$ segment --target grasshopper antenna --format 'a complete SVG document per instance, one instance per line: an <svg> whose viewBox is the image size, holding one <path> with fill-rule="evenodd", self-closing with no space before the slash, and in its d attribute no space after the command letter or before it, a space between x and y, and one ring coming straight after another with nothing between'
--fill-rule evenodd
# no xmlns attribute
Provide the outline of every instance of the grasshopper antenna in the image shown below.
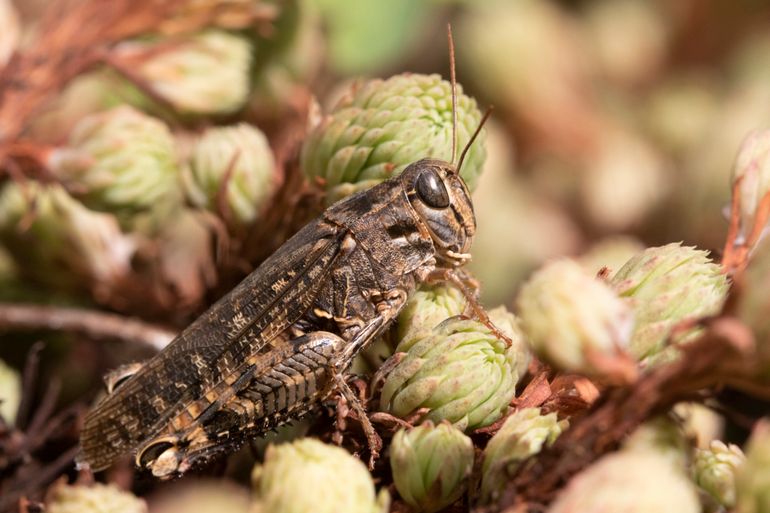
<svg viewBox="0 0 770 513"><path fill-rule="evenodd" d="M457 174L459 175L463 162L468 151L475 140L494 109L493 106L489 106L486 110L476 129L466 145L463 149L460 156L459 162L456 169Z"/></svg>
<svg viewBox="0 0 770 513"><path fill-rule="evenodd" d="M447 33L450 61L450 73L452 100L452 149L450 162L453 164L457 155L457 125L458 121L457 106L457 86L456 77L455 52L451 23L447 23Z"/></svg>

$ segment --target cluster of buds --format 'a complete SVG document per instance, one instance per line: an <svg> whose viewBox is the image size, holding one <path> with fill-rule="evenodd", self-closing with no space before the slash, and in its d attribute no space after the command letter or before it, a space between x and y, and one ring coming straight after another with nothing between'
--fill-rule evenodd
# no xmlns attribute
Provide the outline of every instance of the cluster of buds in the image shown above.
<svg viewBox="0 0 770 513"><path fill-rule="evenodd" d="M429 157L450 160L453 142L451 84L437 75L404 74L394 76L386 80L371 80L354 87L305 139L302 150L301 167L310 179L321 179L326 189L328 203L372 186L399 173L408 165L422 158ZM458 85L457 105L458 139L461 145L468 140L480 122L481 115L474 100L464 94ZM470 147L461 174L470 189L474 188L485 158L484 146L479 142Z"/></svg>
<svg viewBox="0 0 770 513"><path fill-rule="evenodd" d="M525 372L529 359L529 353L515 317L503 307L488 312L493 324L513 342L510 347L482 323L457 317L450 318L426 332L417 340L411 341L404 357L387 376L380 396L380 408L399 417L405 417L422 408L428 408L426 418L436 423L446 420L463 430L471 430L489 425L503 415L515 393L516 384Z"/></svg>

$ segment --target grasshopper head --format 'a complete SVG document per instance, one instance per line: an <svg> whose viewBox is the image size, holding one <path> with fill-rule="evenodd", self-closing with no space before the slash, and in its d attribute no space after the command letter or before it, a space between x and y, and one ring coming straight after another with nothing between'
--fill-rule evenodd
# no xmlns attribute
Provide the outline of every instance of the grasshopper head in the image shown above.
<svg viewBox="0 0 770 513"><path fill-rule="evenodd" d="M445 161L434 159L422 159L408 166L401 175L401 179L411 204L427 227L433 240L439 262L450 267L461 266L470 259L469 251L476 228L475 216L469 192L464 182L457 172L455 166Z"/></svg>

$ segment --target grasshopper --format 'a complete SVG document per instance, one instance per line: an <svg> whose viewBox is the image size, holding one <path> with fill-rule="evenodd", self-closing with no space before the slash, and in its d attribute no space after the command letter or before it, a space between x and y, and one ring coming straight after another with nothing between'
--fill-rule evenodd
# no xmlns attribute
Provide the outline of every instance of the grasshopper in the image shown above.
<svg viewBox="0 0 770 513"><path fill-rule="evenodd" d="M458 164L428 158L412 163L400 175L336 203L294 235L237 286L176 337L166 348L139 368L122 368L110 382L110 393L87 415L81 435L81 460L96 471L105 469L126 452L133 451L136 466L160 478L170 478L218 455L234 450L250 438L303 415L335 391L340 391L358 413L375 457L376 435L360 403L343 379L344 372L356 355L389 327L419 283L451 280L470 296L461 267L467 262L476 227L470 194L459 172L463 158L489 115L489 110L463 151ZM456 84L452 57L453 113L453 162L456 148ZM482 310L476 312L488 322Z"/></svg>

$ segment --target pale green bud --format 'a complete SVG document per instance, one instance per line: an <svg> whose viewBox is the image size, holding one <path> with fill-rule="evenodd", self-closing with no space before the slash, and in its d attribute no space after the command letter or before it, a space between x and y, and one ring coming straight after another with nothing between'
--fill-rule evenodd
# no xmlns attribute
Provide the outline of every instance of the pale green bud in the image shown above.
<svg viewBox="0 0 770 513"><path fill-rule="evenodd" d="M177 202L180 198L177 182L177 168L173 139L169 130L165 124L130 107L124 106L85 117L79 122L71 133L68 146L55 151L50 160L50 164L62 181L78 191L78 195L89 208L111 212L125 217L150 209L161 203Z"/></svg>
<svg viewBox="0 0 770 513"><path fill-rule="evenodd" d="M62 188L56 185L42 185L35 182L27 182L22 185L10 182L0 192L0 239L12 255L20 270L25 274L45 283L62 286L82 286L85 279L90 286L108 285L130 272L132 256L135 250L135 241L122 233L115 218L108 214L91 211L74 199ZM27 220L31 220L28 226L23 226Z"/></svg>
<svg viewBox="0 0 770 513"><path fill-rule="evenodd" d="M744 285L739 299L738 316L751 328L755 335L756 347L759 357L760 370L765 377L770 376L770 296L768 292L770 285L770 241L764 241L756 251L751 260L744 275Z"/></svg>
<svg viewBox="0 0 770 513"><path fill-rule="evenodd" d="M140 53L137 72L157 94L162 97L181 113L207 115L232 113L243 107L248 97L250 86L251 46L245 38L219 30L208 30L180 41L128 42L118 46L117 53L129 56L135 52Z"/></svg>
<svg viewBox="0 0 770 513"><path fill-rule="evenodd" d="M0 416L7 425L14 425L17 411L21 398L21 381L20 374L13 368L7 365L4 361L0 360Z"/></svg>
<svg viewBox="0 0 770 513"><path fill-rule="evenodd" d="M352 89L307 137L302 147L301 168L309 178L322 178L330 198L336 199L399 174L408 165L422 158L431 157L447 160L451 159L452 137L452 104L450 84L437 75L401 74L385 80L370 80ZM474 100L464 94L458 84L457 113L458 154L478 125L482 116ZM468 152L461 173L470 189L474 188L486 156L483 132Z"/></svg>
<svg viewBox="0 0 770 513"><path fill-rule="evenodd" d="M667 416L660 416L646 422L633 431L623 443L623 449L627 451L632 450L650 453L654 452L669 459L673 466L684 471L689 463L691 454L691 448L690 441L686 438L682 426Z"/></svg>
<svg viewBox="0 0 770 513"><path fill-rule="evenodd" d="M461 430L471 430L491 424L503 415L515 393L515 387L522 375L529 360L526 344L517 326L514 316L502 307L490 312L489 316L495 326L513 341L512 347L506 347L505 341L496 338L488 328L480 322L451 318L438 325L411 346L403 359L388 375L382 390L380 402L381 409L403 418L421 408L429 408L427 419L437 423L446 419Z"/></svg>
<svg viewBox="0 0 770 513"><path fill-rule="evenodd" d="M746 458L744 463L737 472L735 480L736 492L736 513L770 513L770 421L764 419L758 423L753 432L746 447Z"/></svg>
<svg viewBox="0 0 770 513"><path fill-rule="evenodd" d="M618 270L632 257L646 247L638 240L632 237L626 236L612 236L600 240L592 246L578 258L578 261L590 274L595 275L604 268L607 268L610 272L614 272Z"/></svg>
<svg viewBox="0 0 770 513"><path fill-rule="evenodd" d="M483 453L481 491L481 497L484 502L493 502L502 490L508 478L524 460L540 452L544 446L550 446L556 439L569 425L566 420L559 421L555 413L541 415L540 408L524 408L509 416L501 428L489 441Z"/></svg>
<svg viewBox="0 0 770 513"><path fill-rule="evenodd" d="M636 322L629 349L632 355L639 360L647 359L648 364L663 358L667 340L676 326L684 321L694 320L718 313L723 305L728 288L727 279L720 266L708 258L708 252L689 247L683 247L679 242L663 246L648 248L630 259L612 278L610 282L615 291L633 308ZM693 329L675 336L674 342L683 342L694 334Z"/></svg>
<svg viewBox="0 0 770 513"><path fill-rule="evenodd" d="M651 451L622 450L605 456L572 478L549 508L548 513L604 512L643 513L669 512L674 513L701 513L701 508L695 487L682 470L678 468L664 455Z"/></svg>
<svg viewBox="0 0 770 513"><path fill-rule="evenodd" d="M252 478L256 502L254 513L336 513L340 512L383 513L388 510L389 498L384 489L377 497L372 479L365 465L342 448L325 444L315 439L304 438L290 444L272 445L267 449L264 464L253 467Z"/></svg>
<svg viewBox="0 0 770 513"><path fill-rule="evenodd" d="M744 236L748 236L753 228L756 213L761 201L770 191L770 129L752 131L744 141L738 153L732 175L733 185L739 180L741 227Z"/></svg>
<svg viewBox="0 0 770 513"><path fill-rule="evenodd" d="M632 372L633 368L625 355L624 350L628 343L633 325L633 317L630 309L605 283L586 271L575 261L563 259L548 263L533 275L520 291L518 298L518 306L523 328L536 352L559 369L591 375L612 374L619 371L624 376Z"/></svg>
<svg viewBox="0 0 770 513"><path fill-rule="evenodd" d="M109 484L95 483L89 486L77 485L72 486L61 483L54 486L48 496L45 509L46 513L147 513L148 509L145 501L128 492L121 490L115 485Z"/></svg>
<svg viewBox="0 0 770 513"><path fill-rule="evenodd" d="M696 449L693 467L694 479L697 484L721 505L727 508L732 508L735 504L736 495L735 488L735 475L746 459L740 448L733 444L726 444L718 440L714 440L707 449Z"/></svg>
<svg viewBox="0 0 770 513"><path fill-rule="evenodd" d="M390 462L395 486L403 500L413 507L416 511L432 513L452 504L464 494L467 484L467 479L472 470L474 458L474 447L471 439L448 423L442 423L436 426L431 422L426 422L408 431L402 429L394 436L390 449Z"/></svg>
<svg viewBox="0 0 770 513"><path fill-rule="evenodd" d="M458 288L451 285L439 285L435 286L422 286L411 296L398 316L397 327L397 336L399 341L396 351L408 351L411 346L436 326L448 318L463 314L467 305L467 301L464 295Z"/></svg>
<svg viewBox="0 0 770 513"><path fill-rule="evenodd" d="M275 169L276 164L264 134L255 127L242 123L234 126L210 128L195 142L188 168L183 173L186 192L191 204L218 213L218 196L222 187L226 187L225 197L232 223L236 226L245 226L254 222L267 203L278 185Z"/></svg>

